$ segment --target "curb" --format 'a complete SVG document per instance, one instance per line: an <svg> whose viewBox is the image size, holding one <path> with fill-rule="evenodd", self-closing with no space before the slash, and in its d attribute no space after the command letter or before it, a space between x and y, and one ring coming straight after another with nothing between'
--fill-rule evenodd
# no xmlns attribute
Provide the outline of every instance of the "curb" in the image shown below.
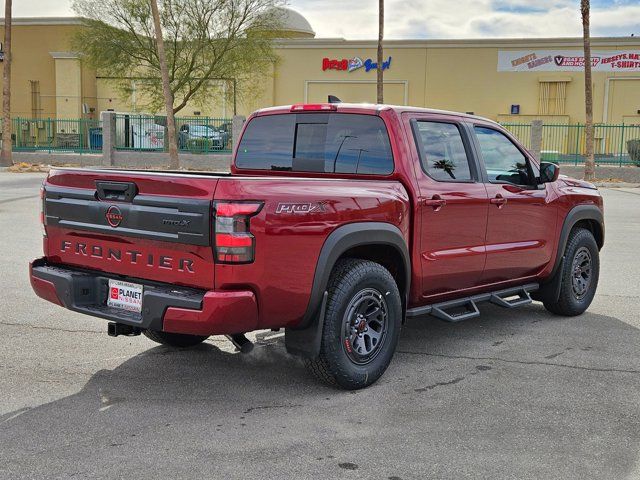
<svg viewBox="0 0 640 480"><path fill-rule="evenodd" d="M600 188L640 188L640 183L615 182L595 182L595 185Z"/></svg>

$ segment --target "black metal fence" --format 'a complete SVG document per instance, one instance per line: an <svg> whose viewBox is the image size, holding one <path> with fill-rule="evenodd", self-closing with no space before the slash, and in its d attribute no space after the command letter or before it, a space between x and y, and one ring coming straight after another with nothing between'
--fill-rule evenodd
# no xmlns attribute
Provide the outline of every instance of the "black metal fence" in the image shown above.
<svg viewBox="0 0 640 480"><path fill-rule="evenodd" d="M17 117L12 119L13 150L19 152L98 153L102 152L102 124L100 120L88 119L55 119L49 118L37 119Z"/></svg>
<svg viewBox="0 0 640 480"><path fill-rule="evenodd" d="M232 148L232 119L194 116L196 117L176 117L177 138L178 148L181 152L202 153L230 153ZM122 114L116 114L115 149L120 150L145 151L166 151L166 116L160 116Z"/></svg>
<svg viewBox="0 0 640 480"><path fill-rule="evenodd" d="M640 166L640 125L612 124L599 124L594 126L594 150L596 163L602 165L615 165L619 166L630 165ZM584 164L585 158L585 124L544 124L542 132L542 143L541 156L543 160L563 164L572 164L577 165ZM528 148L530 147L531 124L525 123L506 123L502 125L509 130Z"/></svg>

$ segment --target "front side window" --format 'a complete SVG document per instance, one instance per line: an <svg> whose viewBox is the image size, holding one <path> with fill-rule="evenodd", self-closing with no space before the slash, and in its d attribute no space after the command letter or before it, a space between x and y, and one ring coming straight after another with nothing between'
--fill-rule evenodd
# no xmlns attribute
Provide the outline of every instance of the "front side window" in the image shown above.
<svg viewBox="0 0 640 480"><path fill-rule="evenodd" d="M416 121L414 130L423 168L430 177L438 181L454 181L467 182L472 180L472 176L469 161L459 129L455 124L429 121Z"/></svg>
<svg viewBox="0 0 640 480"><path fill-rule="evenodd" d="M511 183L517 185L526 186L532 184L530 166L527 157L512 143L510 139L500 132L490 128L475 126L474 130L479 143L482 156L490 183Z"/></svg>
<svg viewBox="0 0 640 480"><path fill-rule="evenodd" d="M235 162L237 167L247 169L276 170L307 172L372 174L386 175L392 173L394 165L387 129L381 118L373 115L330 113L294 113L256 117L250 122L241 140Z"/></svg>

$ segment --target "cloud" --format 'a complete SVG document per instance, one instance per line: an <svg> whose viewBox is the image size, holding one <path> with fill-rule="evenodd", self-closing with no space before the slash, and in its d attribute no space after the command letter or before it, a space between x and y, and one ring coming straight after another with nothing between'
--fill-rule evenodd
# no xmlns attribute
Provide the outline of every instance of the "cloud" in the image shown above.
<svg viewBox="0 0 640 480"><path fill-rule="evenodd" d="M73 14L71 7L71 0L21 0L17 2L13 2L12 11L13 17L23 17L28 16L32 17L37 16L72 16Z"/></svg>
<svg viewBox="0 0 640 480"><path fill-rule="evenodd" d="M385 36L389 39L424 38L552 37L582 36L579 6L579 0L386 0L385 17ZM349 39L377 39L377 0L289 0L290 6L302 13L309 21L319 37L343 37ZM638 0L592 0L592 36L627 36L634 33L640 37L640 5ZM14 3L14 16L57 16L72 15L71 0L21 0Z"/></svg>
<svg viewBox="0 0 640 480"><path fill-rule="evenodd" d="M385 37L389 39L420 38L554 37L581 36L582 32L579 5L577 0L477 0L387 0L385 8ZM319 37L343 37L349 39L373 39L377 37L377 3L373 0L362 1L334 0L290 0L291 5L306 16ZM626 36L632 33L640 34L640 6L636 0L595 0L591 14L592 36Z"/></svg>

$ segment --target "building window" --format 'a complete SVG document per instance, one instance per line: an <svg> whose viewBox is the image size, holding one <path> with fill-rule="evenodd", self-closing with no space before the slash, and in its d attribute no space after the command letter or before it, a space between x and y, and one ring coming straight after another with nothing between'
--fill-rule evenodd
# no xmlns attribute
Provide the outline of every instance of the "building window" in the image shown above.
<svg viewBox="0 0 640 480"><path fill-rule="evenodd" d="M565 115L566 91L567 81L539 81L539 100L538 115Z"/></svg>

